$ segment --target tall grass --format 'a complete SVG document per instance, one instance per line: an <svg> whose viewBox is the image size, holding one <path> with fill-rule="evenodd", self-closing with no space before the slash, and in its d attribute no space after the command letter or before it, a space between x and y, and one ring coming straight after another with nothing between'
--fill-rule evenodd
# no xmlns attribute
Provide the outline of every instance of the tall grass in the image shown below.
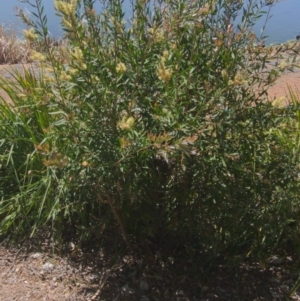
<svg viewBox="0 0 300 301"><path fill-rule="evenodd" d="M56 1L56 8L69 42L66 58L62 60L58 49L49 46L47 25L41 0L35 0L37 21L27 21L31 28L26 34L28 39L33 39L42 47L31 55L31 59L40 62L41 73L38 78L28 69L24 75L14 71L14 80L1 80L0 85L13 100L13 107L2 101L0 111L0 162L2 177L0 211L0 234L34 235L36 230L51 226L54 236L60 239L67 233L85 241L96 237L104 226L110 234L118 229L128 247L139 246L147 241L153 249L158 243L172 250L183 247L215 256L222 254L265 257L292 240L297 246L297 231L290 227L290 220L296 220L299 206L298 180L299 159L290 148L286 148L275 130L283 124L288 116L285 110L273 107L266 99L267 89L288 65L269 70L265 68L267 62L281 56L281 48L259 48L252 27L264 8L270 9L270 2L249 1L249 6L243 11L242 1L220 1L201 0L191 2L178 0L158 1L153 8L151 1L141 0L133 1L131 20L125 20L122 1L103 2L103 13L96 14L91 0ZM236 26L232 25L239 13L243 13L242 23Z"/></svg>
<svg viewBox="0 0 300 301"><path fill-rule="evenodd" d="M24 63L28 61L30 55L31 49L30 45L23 39L22 41L18 36L18 32L16 28L11 27L11 28L0 25L0 64L9 64Z"/></svg>

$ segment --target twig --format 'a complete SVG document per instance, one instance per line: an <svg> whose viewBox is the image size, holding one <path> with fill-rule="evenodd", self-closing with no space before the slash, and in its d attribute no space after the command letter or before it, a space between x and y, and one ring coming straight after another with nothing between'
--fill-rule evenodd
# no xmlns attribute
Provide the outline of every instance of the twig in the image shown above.
<svg viewBox="0 0 300 301"><path fill-rule="evenodd" d="M109 205L113 212L115 218L120 227L123 238L129 249L131 250L133 249L128 237L125 225L120 213L112 198L108 195L110 194L106 194L106 200L103 199L101 195L97 192L97 196L100 201Z"/></svg>

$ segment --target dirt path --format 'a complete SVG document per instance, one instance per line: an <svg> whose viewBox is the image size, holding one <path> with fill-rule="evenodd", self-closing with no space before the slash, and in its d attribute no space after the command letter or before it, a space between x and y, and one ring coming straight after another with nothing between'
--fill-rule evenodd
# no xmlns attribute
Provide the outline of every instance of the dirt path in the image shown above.
<svg viewBox="0 0 300 301"><path fill-rule="evenodd" d="M295 91L299 90L300 93L300 69L299 69L294 72L288 71L286 71L275 83L275 85L270 88L268 94L270 100L284 96L284 97L288 97L289 96L288 87L289 86Z"/></svg>
<svg viewBox="0 0 300 301"><path fill-rule="evenodd" d="M80 301L87 300L88 295L85 290L87 282L85 273L71 266L67 260L62 258L51 256L51 253L28 253L21 249L7 249L0 246L0 300L3 301L52 301Z"/></svg>

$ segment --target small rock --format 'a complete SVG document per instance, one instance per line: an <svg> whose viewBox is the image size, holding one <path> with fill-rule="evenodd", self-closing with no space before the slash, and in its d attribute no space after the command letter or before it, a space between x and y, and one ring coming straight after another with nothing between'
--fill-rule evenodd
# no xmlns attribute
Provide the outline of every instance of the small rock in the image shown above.
<svg viewBox="0 0 300 301"><path fill-rule="evenodd" d="M207 286L203 286L201 290L202 294L203 293L208 291L208 287Z"/></svg>
<svg viewBox="0 0 300 301"><path fill-rule="evenodd" d="M177 291L176 294L176 295L183 296L184 296L184 294L183 290L179 290L181 291Z"/></svg>
<svg viewBox="0 0 300 301"><path fill-rule="evenodd" d="M285 293L287 293L290 289L288 285L284 284L283 283L280 287L281 290Z"/></svg>
<svg viewBox="0 0 300 301"><path fill-rule="evenodd" d="M284 258L282 257L274 256L269 259L269 264L276 266L280 265L284 262Z"/></svg>
<svg viewBox="0 0 300 301"><path fill-rule="evenodd" d="M140 283L140 290L148 291L149 289L149 285L146 281L142 280Z"/></svg>
<svg viewBox="0 0 300 301"><path fill-rule="evenodd" d="M34 253L36 254L32 254L31 257L31 258L36 259L37 259L41 257L41 253Z"/></svg>
<svg viewBox="0 0 300 301"><path fill-rule="evenodd" d="M51 273L50 272L54 269L54 265L51 263L48 262L46 263L42 266L42 270L45 272Z"/></svg>
<svg viewBox="0 0 300 301"><path fill-rule="evenodd" d="M276 299L281 297L281 295L280 295L276 292L270 289L270 292L273 298L277 298Z"/></svg>
<svg viewBox="0 0 300 301"><path fill-rule="evenodd" d="M125 293L130 292L130 289L128 283L127 283L120 289Z"/></svg>
<svg viewBox="0 0 300 301"><path fill-rule="evenodd" d="M174 263L174 257L169 257L168 260L171 264L172 266Z"/></svg>
<svg viewBox="0 0 300 301"><path fill-rule="evenodd" d="M68 251L71 252L75 251L76 247L74 243L73 242L69 242L67 245Z"/></svg>
<svg viewBox="0 0 300 301"><path fill-rule="evenodd" d="M143 295L140 300L141 301L148 301L151 300L147 297Z"/></svg>

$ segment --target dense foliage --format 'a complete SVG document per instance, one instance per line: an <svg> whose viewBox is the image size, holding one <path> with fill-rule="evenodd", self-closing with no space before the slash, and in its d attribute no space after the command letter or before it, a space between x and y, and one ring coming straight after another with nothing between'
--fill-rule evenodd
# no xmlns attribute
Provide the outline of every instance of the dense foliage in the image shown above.
<svg viewBox="0 0 300 301"><path fill-rule="evenodd" d="M1 79L1 86L11 97L14 106L2 102L0 110L0 155L1 177L0 234L34 235L37 230L51 225L54 237L59 240L65 232L85 241L97 237L104 231L112 233L119 229L128 247L136 246L144 241L172 246L183 245L189 250L195 250L212 254L236 254L265 256L289 240L298 245L299 185L299 146L294 135L282 132L284 125L295 117L295 106L288 109L277 107L266 101L266 91L283 69L283 64L271 70L265 68L267 61L276 59L283 50L276 47L260 47L252 27L264 7L271 8L273 4L251 0L246 8L241 0L203 0L189 1L175 0L151 2L146 0L132 1L132 16L125 18L122 1L104 2L102 13L96 14L92 0L56 0L55 5L69 44L64 56L60 55L59 48L50 46L41 0L36 0L36 22L19 12L31 29L24 32L26 39L39 45L39 52L34 52L31 59L40 62L41 73L37 77L32 70L24 70L24 74L13 72L14 80ZM235 19L242 16L239 26Z"/></svg>

